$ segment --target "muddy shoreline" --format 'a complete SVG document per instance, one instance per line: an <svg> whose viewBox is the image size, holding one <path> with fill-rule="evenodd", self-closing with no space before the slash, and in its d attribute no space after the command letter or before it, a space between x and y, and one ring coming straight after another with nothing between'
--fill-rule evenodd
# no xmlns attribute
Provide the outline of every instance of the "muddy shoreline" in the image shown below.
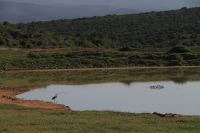
<svg viewBox="0 0 200 133"><path fill-rule="evenodd" d="M51 102L47 102L36 100L25 100L16 98L16 95L22 93L23 93L22 89L17 89L20 91L13 91L4 89L0 89L0 103L5 104L12 104L22 106L34 108L38 108L51 110L62 111L70 111L70 108L66 106L59 104L55 104Z"/></svg>

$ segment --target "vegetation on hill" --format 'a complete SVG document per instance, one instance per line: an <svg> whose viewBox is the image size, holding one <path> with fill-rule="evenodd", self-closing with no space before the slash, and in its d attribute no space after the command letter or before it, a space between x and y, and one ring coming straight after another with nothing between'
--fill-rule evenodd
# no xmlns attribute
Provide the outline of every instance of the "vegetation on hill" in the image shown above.
<svg viewBox="0 0 200 133"><path fill-rule="evenodd" d="M171 47L180 44L186 46L200 46L200 8L193 8L189 9L183 8L178 10L159 12L154 12L138 14L128 15L111 15L103 17L82 18L78 19L68 20L61 20L45 22L37 22L25 24L21 24L13 25L8 23L4 23L0 24L0 46L3 47L35 48L66 47L90 47L113 48L118 48L127 47L138 48L151 47L149 48L158 47Z"/></svg>
<svg viewBox="0 0 200 133"><path fill-rule="evenodd" d="M115 15L100 17L85 18L69 20L61 20L45 22L36 22L24 24L18 24L14 25L6 22L0 24L0 47L19 48L30 48L34 49L43 48L79 48L83 50L75 50L46 52L14 51L1 51L2 57L0 57L0 70L21 69L48 69L71 68L102 67L113 67L136 66L169 66L186 65L190 66L195 65L200 65L200 8L183 8L178 10L127 15ZM86 50L91 47L94 50ZM9 60L5 58L9 56Z"/></svg>

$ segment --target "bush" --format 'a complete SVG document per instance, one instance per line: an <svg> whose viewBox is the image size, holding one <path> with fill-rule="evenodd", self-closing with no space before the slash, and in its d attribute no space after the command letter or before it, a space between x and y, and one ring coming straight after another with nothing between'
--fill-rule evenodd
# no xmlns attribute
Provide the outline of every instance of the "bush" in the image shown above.
<svg viewBox="0 0 200 133"><path fill-rule="evenodd" d="M118 50L120 51L126 51L124 52L128 51L130 51L134 50L130 47L123 47Z"/></svg>
<svg viewBox="0 0 200 133"><path fill-rule="evenodd" d="M177 46L168 51L168 53L190 53L191 52L190 49L184 46Z"/></svg>

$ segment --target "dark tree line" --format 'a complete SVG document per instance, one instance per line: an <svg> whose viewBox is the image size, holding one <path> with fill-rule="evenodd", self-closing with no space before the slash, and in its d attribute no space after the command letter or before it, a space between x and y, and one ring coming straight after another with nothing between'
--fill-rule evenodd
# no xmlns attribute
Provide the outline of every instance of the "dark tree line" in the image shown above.
<svg viewBox="0 0 200 133"><path fill-rule="evenodd" d="M164 48L173 47L177 45L192 46L200 46L200 8L183 8L179 10L156 12L152 12L139 14L127 15L110 15L103 17L82 18L78 19L68 20L61 20L45 22L36 22L25 24L21 24L13 25L5 22L0 24L0 46L3 47L35 48L39 48L80 47L89 47L112 48L142 48L146 47L150 48L159 47Z"/></svg>

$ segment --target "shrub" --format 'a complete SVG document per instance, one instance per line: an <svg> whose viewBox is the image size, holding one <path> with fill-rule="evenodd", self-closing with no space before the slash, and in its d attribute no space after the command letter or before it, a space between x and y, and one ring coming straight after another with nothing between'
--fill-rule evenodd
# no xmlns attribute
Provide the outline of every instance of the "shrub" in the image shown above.
<svg viewBox="0 0 200 133"><path fill-rule="evenodd" d="M178 45L180 46L175 46L175 47L168 51L168 53L190 53L191 52L190 49L184 46Z"/></svg>

